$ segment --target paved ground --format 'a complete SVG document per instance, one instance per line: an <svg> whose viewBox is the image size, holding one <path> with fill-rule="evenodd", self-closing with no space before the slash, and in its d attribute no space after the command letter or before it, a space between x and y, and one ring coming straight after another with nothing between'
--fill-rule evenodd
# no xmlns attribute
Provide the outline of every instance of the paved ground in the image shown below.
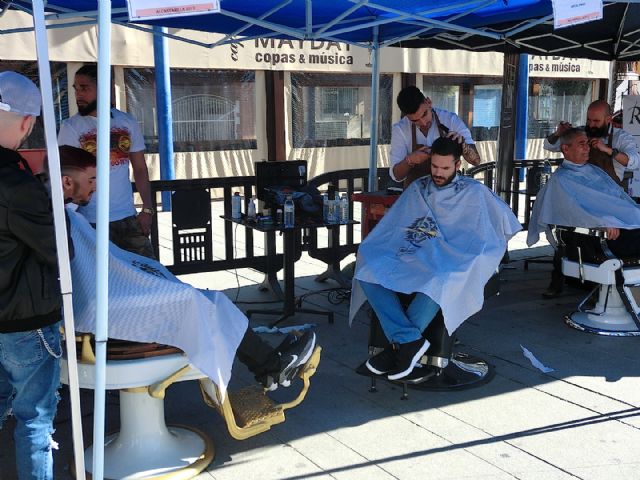
<svg viewBox="0 0 640 480"><path fill-rule="evenodd" d="M640 478L638 447L640 443L640 365L637 360L639 338L606 338L578 332L563 325L563 315L570 312L586 292L569 287L559 299L546 301L539 295L548 282L550 265L532 265L524 272L522 258L547 254L549 247L525 250L521 235L510 244L512 262L501 273L501 294L487 301L484 309L460 327L458 349L485 357L496 369L492 382L471 390L451 392L411 392L408 401L400 401L401 389L382 382L377 393L368 393L369 379L356 375L353 370L366 358L368 319L362 312L350 329L346 321L348 304L331 305L324 294L308 296L304 304L335 310L336 323L329 326L323 318L298 316L286 325L314 322L324 355L306 401L287 415L287 422L251 439L239 442L229 437L221 418L201 402L195 381L175 385L167 392L166 415L168 422L197 426L214 439L217 457L200 479L425 479L627 479ZM197 286L220 289L239 302L273 299L269 293L258 292L255 285L262 277L251 269L183 277ZM61 411L57 427L56 478L67 479L71 444L68 413ZM323 287L313 279L323 269L319 263L305 256L296 265L298 295ZM14 479L12 464L12 421L0 435L0 479ZM107 431L118 429L118 394L109 394L107 402ZM521 345L531 350L542 363L556 370L545 375L533 367L522 354ZM86 440L91 438L92 392L83 392ZM251 376L241 364L235 365L232 388L251 383ZM257 316L251 324L258 325L270 319ZM279 338L270 334L270 342Z"/></svg>

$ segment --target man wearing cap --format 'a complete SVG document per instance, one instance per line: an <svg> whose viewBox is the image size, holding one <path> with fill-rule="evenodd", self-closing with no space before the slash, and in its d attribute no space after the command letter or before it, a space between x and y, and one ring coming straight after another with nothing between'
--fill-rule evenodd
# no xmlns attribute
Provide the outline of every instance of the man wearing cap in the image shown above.
<svg viewBox="0 0 640 480"><path fill-rule="evenodd" d="M0 428L10 411L16 419L15 442L17 473L19 479L53 479L52 449L56 446L52 438L54 417L56 412L61 350L59 323L61 318L61 297L59 285L53 216L46 190L33 175L26 162L16 151L28 137L40 112L41 99L40 92L33 82L18 73L7 71L0 73L0 196L0 316Z"/></svg>
<svg viewBox="0 0 640 480"><path fill-rule="evenodd" d="M137 121L130 115L113 107L110 111L110 183L109 202L110 240L121 248L144 256L155 258L149 237L154 213L152 206L148 171L144 155L145 144L143 136ZM95 65L85 65L76 72L73 86L79 113L62 122L58 138L59 145L67 145L82 148L96 155L97 122L97 69ZM94 196L88 205L79 208L78 212L84 215L91 224L96 225L96 200ZM132 168L135 184L143 203L143 208L137 214L133 201L133 194L129 174L129 164Z"/></svg>

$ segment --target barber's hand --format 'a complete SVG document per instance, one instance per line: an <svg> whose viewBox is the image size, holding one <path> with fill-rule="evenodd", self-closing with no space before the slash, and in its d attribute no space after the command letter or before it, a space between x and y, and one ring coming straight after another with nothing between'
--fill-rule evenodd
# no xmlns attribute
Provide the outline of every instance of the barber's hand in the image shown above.
<svg viewBox="0 0 640 480"><path fill-rule="evenodd" d="M556 128L555 135L559 137L561 136L567 131L572 128L572 124L569 122L561 121Z"/></svg>
<svg viewBox="0 0 640 480"><path fill-rule="evenodd" d="M464 137L459 133L453 131L450 131L446 134L446 138L449 138L455 141L460 144L463 144L465 141Z"/></svg>
<svg viewBox="0 0 640 480"><path fill-rule="evenodd" d="M424 146L417 149L411 153L406 157L407 161L410 166L421 164L427 161L431 156L429 147L424 147Z"/></svg>
<svg viewBox="0 0 640 480"><path fill-rule="evenodd" d="M144 235L148 236L150 235L153 218L152 214L142 212L137 215L137 220Z"/></svg>
<svg viewBox="0 0 640 480"><path fill-rule="evenodd" d="M620 229L612 227L607 227L606 230L606 238L609 240L615 240L619 237L620 233Z"/></svg>
<svg viewBox="0 0 640 480"><path fill-rule="evenodd" d="M609 154L611 150L611 148L606 145L601 138L593 138L589 140L589 144L591 148L594 148L598 150L607 154Z"/></svg>

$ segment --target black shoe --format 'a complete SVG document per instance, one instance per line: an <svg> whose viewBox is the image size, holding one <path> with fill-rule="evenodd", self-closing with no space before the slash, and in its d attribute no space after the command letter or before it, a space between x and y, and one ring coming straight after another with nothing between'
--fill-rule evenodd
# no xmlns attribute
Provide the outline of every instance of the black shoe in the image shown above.
<svg viewBox="0 0 640 480"><path fill-rule="evenodd" d="M273 372L257 377L267 391L273 391L277 389L279 385L286 387L290 386L291 382L304 366L311 356L315 348L316 340L315 332L309 331L299 337L289 336L274 350L280 355L280 367L278 371Z"/></svg>
<svg viewBox="0 0 640 480"><path fill-rule="evenodd" d="M367 369L371 372L378 375L384 375L396 368L396 357L397 351L392 343L382 351L368 359L365 364Z"/></svg>
<svg viewBox="0 0 640 480"><path fill-rule="evenodd" d="M543 298L548 299L552 299L558 297L562 292L562 287L559 287L551 286L545 290L542 294Z"/></svg>
<svg viewBox="0 0 640 480"><path fill-rule="evenodd" d="M388 376L388 380L398 380L403 378L410 374L429 347L429 342L423 338L418 339L418 340L400 345L396 357L396 367Z"/></svg>

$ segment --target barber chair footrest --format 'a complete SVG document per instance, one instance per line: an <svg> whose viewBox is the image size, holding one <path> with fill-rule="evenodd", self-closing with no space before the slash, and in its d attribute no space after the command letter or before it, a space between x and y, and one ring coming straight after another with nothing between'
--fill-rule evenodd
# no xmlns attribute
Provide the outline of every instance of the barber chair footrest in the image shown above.
<svg viewBox="0 0 640 480"><path fill-rule="evenodd" d="M598 315L587 312L575 312L565 317L565 323L571 327L584 332L606 336L640 336L640 330L629 314L625 310L624 315L619 315L614 318L611 314L611 309L602 315Z"/></svg>
<svg viewBox="0 0 640 480"><path fill-rule="evenodd" d="M314 375L321 358L321 347L316 346L311 356L299 374L303 386L295 399L287 403L277 403L267 396L263 388L257 385L246 387L236 392L228 392L224 400L216 385L208 379L200 379L200 385L204 401L209 406L217 410L224 418L230 435L237 440L243 440L264 432L268 430L273 426L285 421L285 411L302 403L308 391L310 384L310 377Z"/></svg>
<svg viewBox="0 0 640 480"><path fill-rule="evenodd" d="M396 381L389 381L385 375L376 375L369 371L364 362L355 371L360 375L382 379L398 385L405 383L410 387L417 389L434 391L461 390L481 385L489 381L495 374L494 367L481 358L459 352L454 354L446 367L442 368L428 366L417 368L406 378Z"/></svg>

